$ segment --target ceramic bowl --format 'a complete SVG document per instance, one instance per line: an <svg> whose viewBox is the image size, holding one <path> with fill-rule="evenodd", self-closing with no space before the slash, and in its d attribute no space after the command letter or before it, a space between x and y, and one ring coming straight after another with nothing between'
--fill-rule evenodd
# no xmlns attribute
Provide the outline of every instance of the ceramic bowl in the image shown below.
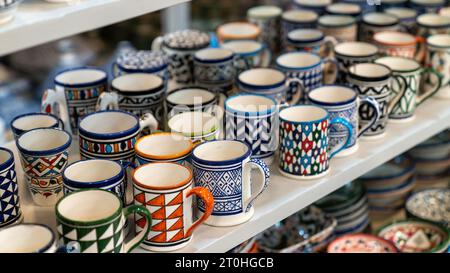
<svg viewBox="0 0 450 273"><path fill-rule="evenodd" d="M360 203L364 195L364 189L361 183L357 182L351 182L332 193L317 201L315 204L317 206L323 210L328 214L333 214L333 216L339 216L346 213L350 213L357 208L353 206Z"/></svg>
<svg viewBox="0 0 450 273"><path fill-rule="evenodd" d="M13 19L19 5L23 0L0 0L0 25L8 22L12 20Z"/></svg>
<svg viewBox="0 0 450 273"><path fill-rule="evenodd" d="M369 217L368 208L366 208L366 210L361 214L354 218L349 221L342 222L338 222L338 226L336 228L336 234L340 235L345 233L349 233L349 231L367 226L367 225L370 221Z"/></svg>
<svg viewBox="0 0 450 273"><path fill-rule="evenodd" d="M409 197L405 205L406 213L411 217L433 222L434 223L442 224L448 228L450 227L450 189L429 189L418 192Z"/></svg>
<svg viewBox="0 0 450 273"><path fill-rule="evenodd" d="M365 234L349 234L337 238L328 245L327 252L330 253L397 253L398 251L394 244L391 242L382 238L373 235Z"/></svg>
<svg viewBox="0 0 450 273"><path fill-rule="evenodd" d="M425 141L415 147L408 152L408 154L417 160L424 159L441 159L450 158L450 130L446 130Z"/></svg>
<svg viewBox="0 0 450 273"><path fill-rule="evenodd" d="M450 155L449 157L442 159L413 159L416 161L416 165L417 173L422 176L447 176L447 178L450 174Z"/></svg>
<svg viewBox="0 0 450 273"><path fill-rule="evenodd" d="M409 195L414 188L415 186L416 180L414 176L413 176L407 180L404 184L392 188L384 189L373 189L367 190L367 195L369 200L369 204L372 201L382 200L396 200Z"/></svg>
<svg viewBox="0 0 450 273"><path fill-rule="evenodd" d="M413 220L406 220L385 225L376 231L377 236L381 237L394 243L400 252L424 252L441 253L446 251L449 245L449 231L444 227L434 224L426 222Z"/></svg>

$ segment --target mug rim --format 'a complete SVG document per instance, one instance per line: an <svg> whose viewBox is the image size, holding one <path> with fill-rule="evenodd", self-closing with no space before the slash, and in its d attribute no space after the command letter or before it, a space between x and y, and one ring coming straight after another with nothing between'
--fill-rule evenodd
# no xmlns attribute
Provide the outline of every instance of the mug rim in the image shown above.
<svg viewBox="0 0 450 273"><path fill-rule="evenodd" d="M80 119L78 124L78 128L80 135L81 136L96 139L101 139L106 140L104 139L120 138L132 135L140 130L140 127L139 118L135 115L131 113L121 110L100 110L86 115ZM125 130L109 133L96 133L88 131L85 129L81 127L81 122L86 118L96 114L103 113L119 113L127 115L133 117L136 121L136 125L131 128Z"/></svg>
<svg viewBox="0 0 450 273"><path fill-rule="evenodd" d="M382 64L376 63L369 63L365 62L367 63L361 63L355 64L349 67L348 70L348 74L353 78L360 81L369 82L378 82L386 80L390 78L392 74L392 70L387 66ZM351 68L362 64L368 64L381 66L387 69L388 69L389 73L385 75L376 77L364 76L358 75L351 71Z"/></svg>
<svg viewBox="0 0 450 273"><path fill-rule="evenodd" d="M317 22L320 16L317 13L317 12L310 10L292 9L294 10L290 10L284 11L281 15L281 20L289 23L298 24L304 24ZM313 19L309 20L299 20L301 21L292 20L292 18L286 18L286 13L293 13L295 12L299 12L308 13L314 17Z"/></svg>
<svg viewBox="0 0 450 273"><path fill-rule="evenodd" d="M101 83L105 83L107 84L108 73L102 69L97 67L89 66L77 66L79 67L74 67L62 70L57 73L54 77L54 84L57 85L70 88L77 88L88 87L103 84ZM92 82L80 84L68 84L60 82L56 79L61 74L73 71L77 71L75 70L96 70L101 72L105 75L100 79Z"/></svg>
<svg viewBox="0 0 450 273"><path fill-rule="evenodd" d="M444 48L442 49L449 48L450 48L450 41L448 45L439 45L431 43L431 38L435 38L446 37L450 39L450 34L436 34L428 37L426 41L427 41L427 45L438 48Z"/></svg>
<svg viewBox="0 0 450 273"><path fill-rule="evenodd" d="M398 17L400 21L402 21L410 19L414 19L417 17L418 13L417 11L411 8L405 7L397 7L393 6L395 7L390 7L385 9L384 12L388 14L393 15ZM402 11L414 13L415 14L411 14L411 16L402 17L398 16L393 13L395 11L400 11L400 10Z"/></svg>
<svg viewBox="0 0 450 273"><path fill-rule="evenodd" d="M308 100L309 100L314 103L321 105L330 106L334 106L345 105L354 102L358 97L358 95L356 91L348 86L336 84L327 84L311 90L307 93ZM320 89L324 88L328 88L329 87L336 87L343 88L349 90L353 92L353 97L347 100L344 100L336 102L329 102L317 100L313 98L311 98L310 93L311 93Z"/></svg>
<svg viewBox="0 0 450 273"><path fill-rule="evenodd" d="M165 87L165 82L163 78L158 75L148 73L144 73L136 72L138 73L133 73L125 74L115 77L111 82L111 87L112 91L116 91L122 95L128 96L139 95L143 95L152 93L156 93L163 90ZM161 82L161 83L154 87L147 89L128 91L122 88L123 89L117 88L119 87L114 86L114 82L115 82L126 77L132 77L136 76L137 75L145 76L146 78L153 77L157 78L162 81Z"/></svg>
<svg viewBox="0 0 450 273"><path fill-rule="evenodd" d="M235 54L231 49L219 47L220 48L216 48L208 47L210 48L206 48L196 51L194 55L194 61L201 63L210 64L215 63L219 63L228 61L233 59ZM208 50L212 50L217 51L219 50L224 51L228 51L227 53L230 55L220 58L216 58L210 59L202 58L198 56L199 52L205 51Z"/></svg>
<svg viewBox="0 0 450 273"><path fill-rule="evenodd" d="M408 33L397 31L383 31L374 34L373 39L376 43L387 46L408 46L417 44L418 42L416 37ZM403 42L383 41L379 39L379 36L385 34L397 34L405 36L409 36L413 38L413 41L409 42ZM377 38L378 36L378 40Z"/></svg>
<svg viewBox="0 0 450 273"><path fill-rule="evenodd" d="M323 0L322 3L315 1L317 2L301 2L301 0L293 0L294 4L299 6L302 7L318 8L322 8L327 6L331 4L333 2L330 0Z"/></svg>
<svg viewBox="0 0 450 273"><path fill-rule="evenodd" d="M191 183L193 183L193 171L189 168L181 164L172 162L151 162L153 163L148 163L140 166L133 171L132 178L133 184L138 186L139 187L144 189L155 190L173 190L178 189ZM135 174L139 169L154 165L158 165L160 164L165 164L176 165L183 168L189 172L189 177L174 185L168 186L155 186L145 185L143 184L135 178Z"/></svg>
<svg viewBox="0 0 450 273"><path fill-rule="evenodd" d="M222 44L223 47L229 49L233 51L235 55L241 56L243 57L252 56L259 53L263 50L264 50L266 46L262 43L261 42L249 39L241 39L237 40L231 40L227 41ZM251 51L238 53L227 47L224 47L228 44L233 43L239 43L241 42L251 42L259 45L259 48L255 50Z"/></svg>
<svg viewBox="0 0 450 273"><path fill-rule="evenodd" d="M261 28L259 27L255 24L245 21L232 21L234 22L229 22L222 24L218 26L216 31L218 36L222 39L228 40L227 39L233 40L250 39L258 37L261 33ZM255 32L256 33L245 35L239 35L227 33L224 33L223 27L227 25L235 25L233 24L240 25L246 25L252 27Z"/></svg>
<svg viewBox="0 0 450 273"><path fill-rule="evenodd" d="M432 29L441 28L448 28L450 25L450 18L448 18L445 16L433 13L425 13L418 16L417 17L417 23L420 27L429 28L434 28ZM447 19L447 22L443 24L427 24L422 21L421 23L420 19L422 16L422 19L426 17L439 17L445 19Z"/></svg>
<svg viewBox="0 0 450 273"><path fill-rule="evenodd" d="M72 142L72 136L66 131L62 129L58 128L36 128L25 132L25 133L19 136L16 143L18 150L22 153L29 155L43 156L55 154L63 152L69 148ZM42 130L57 131L61 132L67 136L68 137L67 142L60 146L55 148L44 150L32 151L34 150L29 150L25 148L20 145L20 139L25 135L39 130Z"/></svg>
<svg viewBox="0 0 450 273"><path fill-rule="evenodd" d="M366 58L370 57L375 56L379 53L379 48L376 46L372 44L364 42L358 41L351 41L349 42L343 42L336 45L333 50L334 51L336 55L344 57L353 58ZM374 50L375 48L375 52L371 54L357 55L350 55L342 53L336 50L339 46L351 45L352 44L360 44L360 45L364 44L364 45L372 47Z"/></svg>
<svg viewBox="0 0 450 273"><path fill-rule="evenodd" d="M232 139L222 139L224 140L216 139L218 140L213 140L201 143L196 146L195 147L192 152L192 157L193 163L195 162L204 165L220 166L227 165L236 164L251 156L252 154L252 150L250 146L245 142L240 140ZM246 146L247 147L247 151L243 154L234 158L226 160L222 160L218 161L208 160L200 158L195 155L195 150L204 145L207 145L211 143L215 143L216 142L237 142L242 144Z"/></svg>
<svg viewBox="0 0 450 273"><path fill-rule="evenodd" d="M27 113L19 115L13 118L10 123L10 127L13 129L17 130L24 131L24 130L15 126L14 127L14 122L18 120L19 119L24 118L30 116L47 116L55 119L56 120L56 124L54 125L59 125L59 118L54 115L49 113L37 112L29 112L31 113ZM38 127L41 128L50 128L48 127ZM34 129L36 129L35 127Z"/></svg>
<svg viewBox="0 0 450 273"><path fill-rule="evenodd" d="M355 18L349 15L339 15L341 14L336 15L332 14L327 14L329 15L324 15L320 17L319 17L317 25L326 28L338 28L347 27L356 24L356 22ZM349 22L345 23L333 24L327 24L323 22L320 20L327 17L330 18L337 18L339 17L341 19L348 19Z"/></svg>
<svg viewBox="0 0 450 273"><path fill-rule="evenodd" d="M361 15L362 11L362 8L358 4L349 2L339 2L335 3L331 3L333 4L327 6L326 8L326 12L331 15L344 15L357 16ZM347 11L345 12L333 10L330 10L330 8L337 5L353 6L353 7L358 9L358 11L349 12Z"/></svg>
<svg viewBox="0 0 450 273"><path fill-rule="evenodd" d="M4 230L13 229L22 226L38 226L43 228L47 230L51 234L51 238L49 242L45 245L42 247L38 249L31 253L42 253L48 250L52 247L55 242L56 237L52 229L46 225L38 223L21 223L17 225L14 225L2 228L1 231L6 231Z"/></svg>
<svg viewBox="0 0 450 273"><path fill-rule="evenodd" d="M363 15L361 20L362 22L363 23L369 26L382 27L387 27L394 26L398 24L399 24L400 20L399 18L391 14L383 12L378 12L374 11L376 12L370 12ZM395 22L387 24L383 23L377 23L369 22L366 20L366 16L372 14L380 14L395 19Z"/></svg>
<svg viewBox="0 0 450 273"><path fill-rule="evenodd" d="M233 115L250 116L255 116L268 115L273 113L276 109L277 103L273 98L266 96L258 94L247 94L243 93L245 94L239 94L233 95L229 97L224 101L225 111L229 110L233 111L232 113ZM254 96L263 98L269 100L273 102L273 105L269 108L265 110L261 111L242 111L234 109L231 107L227 105L227 102L232 99L235 99L239 97L256 97Z"/></svg>
<svg viewBox="0 0 450 273"><path fill-rule="evenodd" d="M301 51L295 51L293 52L289 52L279 55L275 61L276 64L279 68L289 70L308 70L316 67L322 64L323 62L322 58L317 54L311 52ZM302 66L290 67L280 64L279 60L280 60L281 57L284 57L288 55L308 55L312 56L317 57L319 61L317 63L307 66Z"/></svg>
<svg viewBox="0 0 450 273"><path fill-rule="evenodd" d="M384 59L394 59L407 61L414 62L416 65L417 63L417 68L413 69L394 69L388 66L391 70L392 72L403 73L408 73L418 71L422 69L422 65L420 63L413 59L399 56L385 56L375 60L374 63L384 65L384 64L379 62L383 60Z"/></svg>
<svg viewBox="0 0 450 273"><path fill-rule="evenodd" d="M316 105L295 105L287 107L280 111L279 118L282 121L287 122L285 123L296 124L315 123L324 121L325 120L329 119L330 115L329 111L324 108L324 107ZM326 113L325 117L319 119L304 121L294 121L286 119L281 116L282 112L291 109L298 108L302 108L305 107L314 107L322 110L326 112Z"/></svg>
<svg viewBox="0 0 450 273"><path fill-rule="evenodd" d="M248 88L260 90L271 89L279 87L284 85L286 81L287 77L286 77L285 73L282 72L276 69L270 68L252 68L241 72L237 78L237 81L238 85L242 85L244 88ZM282 74L283 78L281 81L268 85L262 85L250 84L245 82L241 80L241 75L250 71L255 71L257 70L269 70L273 72L277 72L281 74Z"/></svg>
<svg viewBox="0 0 450 273"><path fill-rule="evenodd" d="M282 9L279 7L275 5L263 5L254 6L248 9L246 14L247 14L248 17L253 19L270 19L279 17L282 13ZM261 9L268 9L272 11L272 13L270 14L262 14L264 15L259 14L255 14L256 12L260 10Z"/></svg>
<svg viewBox="0 0 450 273"><path fill-rule="evenodd" d="M13 164L14 164L14 156L13 152L9 149L4 147L0 147L0 151L3 151L9 154L9 158L4 161L6 162L1 163L0 166L0 173L4 172L8 168Z"/></svg>
<svg viewBox="0 0 450 273"><path fill-rule="evenodd" d="M180 87L172 90L165 96L165 101L171 105L171 106L176 107L181 105L189 107L202 106L212 103L217 100L216 94L212 91L204 87L203 87L195 85L193 86ZM200 104L176 104L169 100L170 95L174 94L175 92L179 92L184 90L188 90L191 89L199 89L203 91L210 92L208 93L214 94L214 97L211 99Z"/></svg>
<svg viewBox="0 0 450 273"><path fill-rule="evenodd" d="M151 159L168 160L175 159L181 157L182 157L188 154L192 151L194 146L193 141L189 138L180 133L170 132L159 132L144 136L138 139L134 147L136 154L142 157ZM160 136L168 136L170 135L174 135L184 138L182 139L189 143L188 148L182 151L169 155L157 155L146 153L142 151L138 148L139 143L151 137Z"/></svg>
<svg viewBox="0 0 450 273"><path fill-rule="evenodd" d="M207 112L199 111L188 111L186 112L182 112L174 115L169 119L167 123L169 128L172 132L179 133L185 136L192 137L205 137L211 134L215 134L219 127L219 122L215 116ZM214 120L214 126L211 127L206 130L204 130L204 126L202 123L202 127L201 131L184 131L186 132L181 131L181 132L172 128L171 123L173 126L173 121L175 117L180 118L180 116L185 115L197 115L195 114L200 114L203 116L208 115L209 120L215 119Z"/></svg>
<svg viewBox="0 0 450 273"><path fill-rule="evenodd" d="M321 41L325 38L325 34L321 30L313 28L304 28L300 29L295 29L287 33L287 40L292 43L294 44L299 43L313 43ZM292 34L295 32L301 32L303 33L309 31L314 31L321 35L318 35L320 36L316 38L304 39L296 39L291 37L291 33Z"/></svg>

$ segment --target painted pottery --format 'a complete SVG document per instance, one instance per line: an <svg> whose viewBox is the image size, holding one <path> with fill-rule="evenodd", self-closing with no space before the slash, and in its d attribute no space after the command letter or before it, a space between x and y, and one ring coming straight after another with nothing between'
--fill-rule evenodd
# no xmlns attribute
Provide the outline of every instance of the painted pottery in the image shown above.
<svg viewBox="0 0 450 273"><path fill-rule="evenodd" d="M407 33L411 33L415 34L417 31L417 24L416 19L417 15L417 11L413 9L404 7L393 7L384 9L385 13L393 15L400 19L400 23L401 29L407 32Z"/></svg>
<svg viewBox="0 0 450 273"><path fill-rule="evenodd" d="M247 221L253 216L254 212L253 203L268 186L270 173L269 169L265 163L259 159L251 158L252 149L245 143L235 140L218 140L200 144L193 150L192 157L195 185L207 188L212 194L214 198L214 207L211 216L206 220L205 224L216 226L233 226ZM199 211L203 212L207 211L207 205L199 199L197 205ZM253 168L259 171L261 175L258 179L251 178L251 171Z"/></svg>
<svg viewBox="0 0 450 273"><path fill-rule="evenodd" d="M43 113L28 113L21 115L17 116L12 120L10 124L11 130L14 136L16 142L19 136L27 131L38 128L58 128L64 125L60 122L59 118L51 114Z"/></svg>
<svg viewBox="0 0 450 273"><path fill-rule="evenodd" d="M318 29L322 31L326 35L334 37L338 42L342 42L357 41L357 31L358 27L354 18L350 16L340 15L324 15L319 18L318 23Z"/></svg>
<svg viewBox="0 0 450 273"><path fill-rule="evenodd" d="M361 6L358 5L353 3L335 3L326 7L326 11L328 14L335 15L346 15L351 16L358 19L361 14Z"/></svg>
<svg viewBox="0 0 450 273"><path fill-rule="evenodd" d="M347 120L338 117L330 120L330 114L323 108L316 106L299 105L286 108L280 112L280 129L279 133L280 137L280 148L279 169L281 174L290 178L299 179L304 179L317 178L327 174L329 170L329 161L339 152L347 147L351 141L352 129L352 125ZM342 142L338 143L331 149L329 145L330 141L330 129L334 124L346 127L347 132L346 137Z"/></svg>
<svg viewBox="0 0 450 273"><path fill-rule="evenodd" d="M55 209L56 213L57 231L62 244L70 244L76 246L81 253L125 253L129 252L138 246L150 232L151 224L151 216L149 211L144 206L132 205L125 208L120 199L114 194L108 191L99 189L88 189L86 190L76 191L65 196L56 205ZM141 217L146 220L138 234L125 243L124 229L126 217L133 213L137 217Z"/></svg>
<svg viewBox="0 0 450 273"><path fill-rule="evenodd" d="M157 75L167 81L169 77L168 68L168 62L166 56L162 52L158 51L153 51L141 50L137 51L135 50L131 50L123 53L118 56L113 66L113 71L114 77L118 77L126 74L137 73L145 73Z"/></svg>
<svg viewBox="0 0 450 273"><path fill-rule="evenodd" d="M236 70L235 73L236 76L242 72L249 69L259 67L267 67L270 65L272 56L269 48L265 45L257 41L249 40L235 40L226 42L221 45L224 48L232 50L235 54L234 66Z"/></svg>
<svg viewBox="0 0 450 273"><path fill-rule="evenodd" d="M382 31L374 34L373 39L375 43L378 47L381 55L397 57L402 57L414 59L419 61L423 60L425 52L424 40L421 37L412 35L407 33L391 31Z"/></svg>
<svg viewBox="0 0 450 273"><path fill-rule="evenodd" d="M421 36L426 38L433 35L442 34L450 34L450 18L446 16L439 15L435 13L427 13L419 16L417 18L418 29L417 33Z"/></svg>
<svg viewBox="0 0 450 273"><path fill-rule="evenodd" d="M332 51L337 42L336 38L329 36L325 36L322 31L315 29L297 29L288 33L287 38L287 51L304 51L313 53L321 56L322 57L327 57Z"/></svg>
<svg viewBox="0 0 450 273"><path fill-rule="evenodd" d="M267 45L272 52L277 52L281 49L279 48L280 34L280 18L282 13L282 9L276 6L256 6L251 8L247 12L247 18L249 22L255 24L261 29L261 33L260 37L261 41Z"/></svg>
<svg viewBox="0 0 450 273"><path fill-rule="evenodd" d="M331 4L332 4L332 0L294 0L293 3L295 8L305 10L310 10L315 12L320 15L324 15L326 11L326 7Z"/></svg>
<svg viewBox="0 0 450 273"><path fill-rule="evenodd" d="M176 89L170 92L166 97L165 101L167 114L166 115L169 119L175 115L180 113L193 111L206 112L212 114L219 114L218 112L219 110L217 105L218 101L218 94L202 87L190 86L192 87L184 87Z"/></svg>
<svg viewBox="0 0 450 273"><path fill-rule="evenodd" d="M218 27L216 32L217 36L221 43L228 41L235 40L258 40L260 36L261 32L261 28L254 24L246 22L232 22L223 24Z"/></svg>
<svg viewBox="0 0 450 273"><path fill-rule="evenodd" d="M20 155L21 162L25 177L34 202L40 206L53 206L63 196L63 188L62 173L68 163L69 154L68 150L72 142L72 138L70 134L60 129L50 128L38 128L26 132L21 135L16 142Z"/></svg>
<svg viewBox="0 0 450 273"><path fill-rule="evenodd" d="M192 171L188 168L179 164L171 163L150 163L137 168L133 175L134 199L135 204L144 206L150 210L153 222L150 231L141 245L142 248L154 251L172 251L186 246L192 238L195 229L209 218L213 210L214 200L210 191L204 187L193 187L193 176ZM193 200L190 196L197 196L198 200L203 205L203 212L197 221L193 222L194 207ZM137 215L135 217L135 224L137 232L142 231L147 223L147 219Z"/></svg>
<svg viewBox="0 0 450 273"><path fill-rule="evenodd" d="M0 253L53 253L57 251L56 237L55 236L50 228L44 225L36 224L22 224L0 230Z"/></svg>
<svg viewBox="0 0 450 273"><path fill-rule="evenodd" d="M409 5L413 8L419 11L419 14L428 13L438 13L439 9L445 6L447 1L443 0L410 0L410 1Z"/></svg>
<svg viewBox="0 0 450 273"><path fill-rule="evenodd" d="M408 199L405 206L408 216L432 222L441 224L449 228L450 226L450 214L448 213L450 209L450 191L447 187L447 189L429 189L417 192L410 197Z"/></svg>
<svg viewBox="0 0 450 273"><path fill-rule="evenodd" d="M441 89L436 93L435 97L442 99L450 99L450 34L443 34L441 35L435 35L431 36L427 39L427 43L426 66L435 69L441 76L441 78L427 78L428 83L435 84L439 81L441 81Z"/></svg>
<svg viewBox="0 0 450 273"><path fill-rule="evenodd" d="M377 12L374 12L363 15L359 33L359 41L371 43L373 42L373 37L376 33L384 31L398 31L400 27L400 23L399 19L395 16L390 14Z"/></svg>
<svg viewBox="0 0 450 273"><path fill-rule="evenodd" d="M297 29L310 28L316 28L317 21L319 16L316 12L309 10L289 10L282 13L281 18L281 33L283 48L285 49L287 42L287 37L288 33L292 31Z"/></svg>
<svg viewBox="0 0 450 273"><path fill-rule="evenodd" d="M218 138L221 133L221 127L219 123L217 118L211 114L204 112L185 112L174 115L168 122L168 126L171 131L172 132L181 134L191 139L195 145L202 142L207 141L218 139Z"/></svg>
<svg viewBox="0 0 450 273"><path fill-rule="evenodd" d="M0 152L0 219L0 229L9 226L22 222L23 217L20 206L20 201L14 159L13 153L8 149L0 147Z"/></svg>
<svg viewBox="0 0 450 273"><path fill-rule="evenodd" d="M372 235L366 234L352 234L339 237L329 244L327 250L328 253L397 253L398 251L393 243L380 237Z"/></svg>

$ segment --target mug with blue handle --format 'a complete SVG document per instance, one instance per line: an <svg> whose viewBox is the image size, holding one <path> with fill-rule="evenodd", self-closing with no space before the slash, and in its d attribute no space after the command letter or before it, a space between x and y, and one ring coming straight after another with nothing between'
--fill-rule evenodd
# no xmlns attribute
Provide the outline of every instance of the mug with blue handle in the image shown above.
<svg viewBox="0 0 450 273"><path fill-rule="evenodd" d="M310 105L298 105L286 108L280 111L280 143L279 170L281 174L287 177L295 179L309 179L322 177L329 172L329 162L335 155L347 147L351 141L351 136L353 131L351 123L344 119L338 117L331 119L328 111L321 107ZM334 125L339 125L344 126L347 131L346 138L332 148L330 146L330 130Z"/></svg>

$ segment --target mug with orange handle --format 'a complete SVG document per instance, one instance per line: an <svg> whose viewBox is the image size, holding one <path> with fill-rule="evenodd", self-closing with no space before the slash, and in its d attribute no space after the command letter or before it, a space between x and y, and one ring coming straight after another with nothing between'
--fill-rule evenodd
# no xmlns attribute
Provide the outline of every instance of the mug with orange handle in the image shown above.
<svg viewBox="0 0 450 273"><path fill-rule="evenodd" d="M141 247L147 250L162 252L177 250L187 245L192 238L194 230L201 224L206 221L213 211L214 201L213 196L209 190L203 187L193 187L193 175L191 170L187 167L180 164L168 162L160 162L146 164L139 167L132 174L134 194L134 204L144 206L151 212L152 218L152 225L150 231L147 236L141 244ZM193 196L198 197L206 207L205 211L200 216L198 220L193 221ZM135 227L137 233L141 232L146 224L146 219L138 214L135 215Z"/></svg>

